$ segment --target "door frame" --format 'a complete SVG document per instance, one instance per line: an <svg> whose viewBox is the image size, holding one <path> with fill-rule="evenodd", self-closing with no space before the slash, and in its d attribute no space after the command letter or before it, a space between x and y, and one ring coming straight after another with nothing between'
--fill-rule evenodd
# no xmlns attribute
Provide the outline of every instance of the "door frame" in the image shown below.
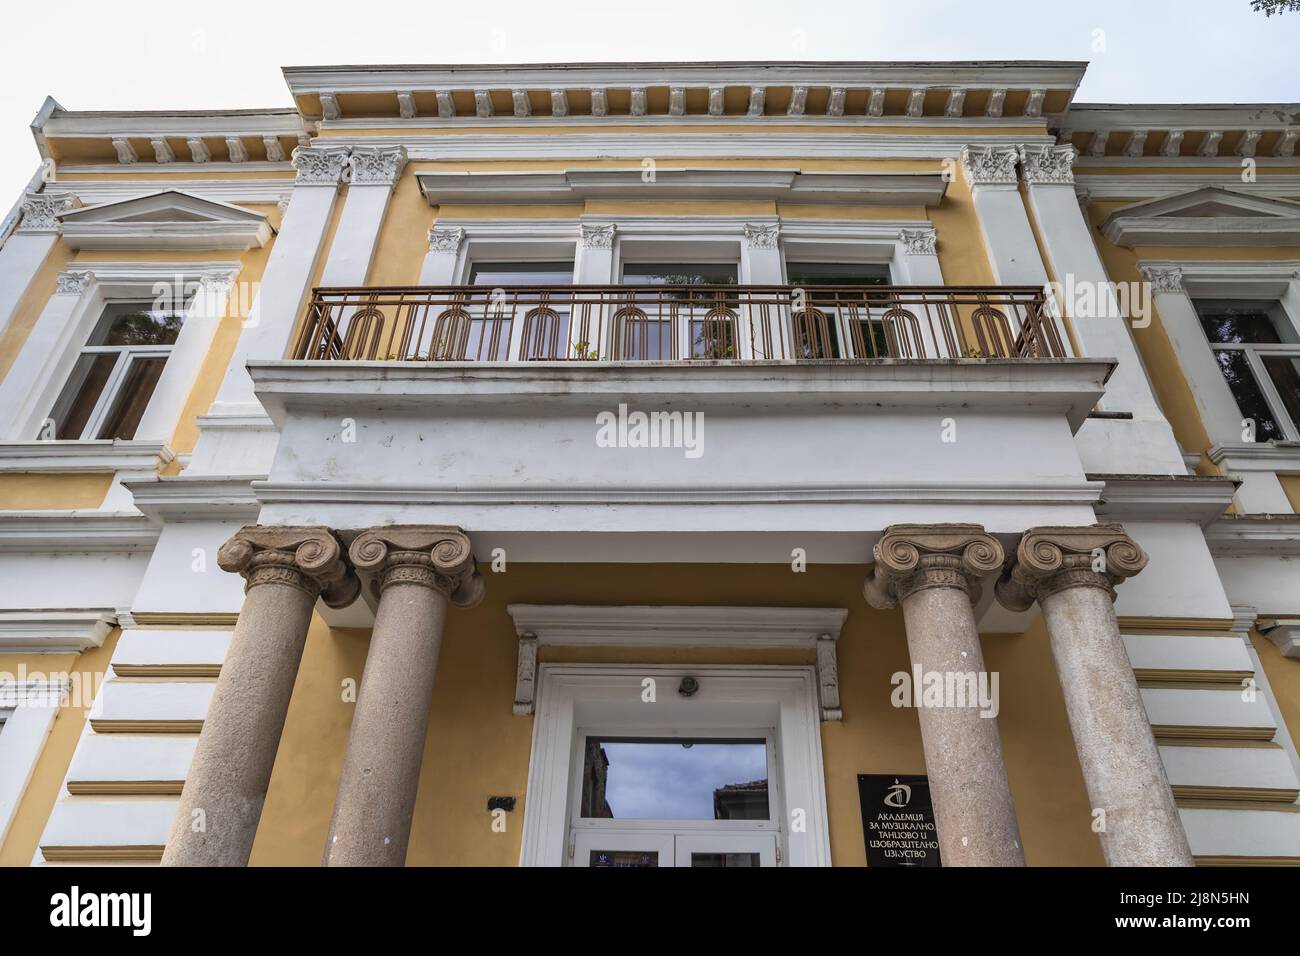
<svg viewBox="0 0 1300 956"><path fill-rule="evenodd" d="M520 860L522 866L559 866L568 865L577 731L580 727L643 726L655 731L673 727L696 732L706 728L718 733L762 726L774 728L773 742L779 759L772 771L783 801L780 831L784 866L830 866L830 853L816 673L813 666L578 664L547 663L538 666L536 706ZM699 691L688 699L678 694L678 682L688 675L699 680ZM647 677L655 682L655 702L641 700Z"/></svg>

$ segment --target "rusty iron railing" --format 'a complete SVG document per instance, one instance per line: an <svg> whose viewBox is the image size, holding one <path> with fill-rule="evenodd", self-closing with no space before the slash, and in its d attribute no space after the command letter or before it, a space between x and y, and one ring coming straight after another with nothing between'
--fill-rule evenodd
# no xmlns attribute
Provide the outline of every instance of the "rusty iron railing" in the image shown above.
<svg viewBox="0 0 1300 956"><path fill-rule="evenodd" d="M616 286L471 286L320 288L313 291L306 320L289 357L312 360L380 360L432 362L793 360L983 358L1054 358L1069 355L1058 322L1050 313L1043 289L1033 287L867 286L620 285Z"/></svg>

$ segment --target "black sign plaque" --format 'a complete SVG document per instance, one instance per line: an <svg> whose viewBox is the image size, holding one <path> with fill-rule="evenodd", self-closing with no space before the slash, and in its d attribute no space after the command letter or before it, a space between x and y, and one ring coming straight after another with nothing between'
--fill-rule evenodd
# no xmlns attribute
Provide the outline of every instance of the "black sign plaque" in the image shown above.
<svg viewBox="0 0 1300 956"><path fill-rule="evenodd" d="M868 867L940 867L941 863L933 810L927 775L898 775L858 774L858 784Z"/></svg>

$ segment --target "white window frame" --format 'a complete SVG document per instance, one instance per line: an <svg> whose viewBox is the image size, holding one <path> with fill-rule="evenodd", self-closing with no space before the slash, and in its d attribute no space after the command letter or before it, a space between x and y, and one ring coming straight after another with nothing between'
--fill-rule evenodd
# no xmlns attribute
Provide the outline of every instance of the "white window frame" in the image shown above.
<svg viewBox="0 0 1300 956"><path fill-rule="evenodd" d="M113 300L155 300L157 284L193 288L212 278L223 284L233 282L240 269L239 262L223 260L211 262L155 263L150 262L70 264L68 272L88 274L87 282L63 326L41 355L28 356L25 348L18 361L30 361L39 365L23 404L16 433L28 440L39 437L46 420L58 400L106 305ZM175 342L171 346L167 363L141 419L136 441L169 441L218 327L226 308L227 292L194 296Z"/></svg>
<svg viewBox="0 0 1300 956"><path fill-rule="evenodd" d="M813 666L647 665L546 664L537 667L537 697L521 853L521 866L569 866L576 783L573 761L582 757L577 746L579 728L637 727L654 735L670 727L697 735L703 730L720 737L771 724L777 760L770 768L769 784L778 787L781 818L766 832L781 833L784 866L830 866L830 851L816 675ZM692 829L686 821L642 821L642 829L662 833L668 825L678 831ZM695 676L702 688L694 697L682 698L676 688L684 676ZM641 701L644 679L654 678L657 689L654 705ZM803 810L804 828L793 830L786 825L794 809ZM705 820L702 832L730 830ZM740 832L757 832L752 824L736 828Z"/></svg>
<svg viewBox="0 0 1300 956"><path fill-rule="evenodd" d="M1192 296L1194 309L1198 302L1219 300L1241 303L1259 302L1274 321L1290 324L1297 341L1277 344L1259 343L1212 343L1201 328L1211 354L1221 351L1233 351L1243 353L1257 385L1274 419L1288 441L1300 441L1300 423L1293 421L1263 362L1265 356L1300 357L1300 316L1289 313L1280 297L1273 295L1235 295L1224 298L1199 294ZM1233 395L1234 408L1240 409Z"/></svg>
<svg viewBox="0 0 1300 956"><path fill-rule="evenodd" d="M136 359L161 358L166 362L174 350L174 343L165 345L125 346L98 346L84 345L73 362L72 369L76 369L76 362L84 355L116 354L118 358L104 383L98 399L81 433L72 440L98 440L98 433L105 423L117 399L132 365ZM106 300L96 320L97 326L108 307L124 303L146 301L138 299L111 298ZM55 400L55 406L62 397L62 390ZM64 380L64 390L70 380ZM189 311L187 304L182 311Z"/></svg>

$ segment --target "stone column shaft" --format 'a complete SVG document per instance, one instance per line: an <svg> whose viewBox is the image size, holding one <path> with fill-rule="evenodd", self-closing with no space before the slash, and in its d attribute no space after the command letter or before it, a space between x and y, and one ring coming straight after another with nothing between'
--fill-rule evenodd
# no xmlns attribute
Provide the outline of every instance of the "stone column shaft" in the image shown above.
<svg viewBox="0 0 1300 956"><path fill-rule="evenodd" d="M164 866L242 866L248 863L316 598L322 595L335 607L351 603L360 587L341 559L343 549L332 532L324 528L250 527L241 530L221 548L217 560L224 570L241 573L247 578L246 597L203 725L162 860Z"/></svg>
<svg viewBox="0 0 1300 956"><path fill-rule="evenodd" d="M326 866L403 866L405 861L428 724L429 711L448 601L470 606L482 598L482 580L476 575L469 539L459 529L434 526L406 526L370 530L355 538L350 553L358 567L375 573L374 586L379 595L379 604L356 706L324 856Z"/></svg>
<svg viewBox="0 0 1300 956"><path fill-rule="evenodd" d="M1106 863L1112 866L1192 866L1193 859L1123 641L1113 606L1115 584L1145 568L1147 556L1116 524L1076 528L1034 528L1024 534L1014 562L998 583L998 598L1012 610L1024 610L1036 599L1042 609L1088 794L1094 817Z"/></svg>
<svg viewBox="0 0 1300 956"><path fill-rule="evenodd" d="M902 604L913 673L948 675L986 675L972 604L978 593L977 578L1001 566L1003 553L1000 544L976 525L898 525L888 528L876 548L874 575L866 587L867 601L878 608ZM983 714L976 701L966 701L964 706L923 707L920 687L912 688L918 715L942 861L945 866L1023 866L1024 858L996 720Z"/></svg>

